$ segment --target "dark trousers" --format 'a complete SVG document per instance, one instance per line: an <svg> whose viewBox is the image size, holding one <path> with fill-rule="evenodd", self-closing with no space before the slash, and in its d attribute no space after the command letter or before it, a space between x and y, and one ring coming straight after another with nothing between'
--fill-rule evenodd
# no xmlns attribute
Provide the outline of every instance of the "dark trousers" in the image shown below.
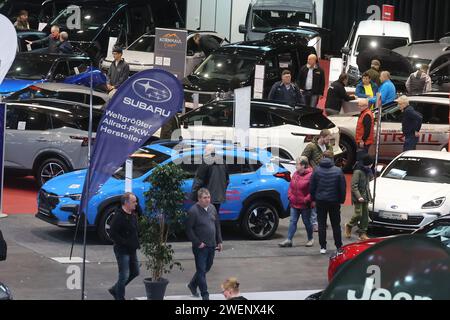
<svg viewBox="0 0 450 320"><path fill-rule="evenodd" d="M405 139L403 147L403 151L414 150L416 150L416 146L419 140L419 138L414 135L412 136L405 136Z"/></svg>
<svg viewBox="0 0 450 320"><path fill-rule="evenodd" d="M326 230L327 216L329 215L333 233L336 248L338 249L342 247L341 221L340 210L340 204L338 203L318 201L316 203L318 219L319 235L319 239L320 247L326 249L327 245L326 236L327 238Z"/></svg>
<svg viewBox="0 0 450 320"><path fill-rule="evenodd" d="M136 250L130 253L120 248L115 245L114 250L118 266L118 280L116 284L111 288L115 293L116 300L125 300L125 287L135 278L139 275L139 262L138 262Z"/></svg>
<svg viewBox="0 0 450 320"><path fill-rule="evenodd" d="M217 214L219 214L220 206L221 208L221 203L213 203L214 206L217 212Z"/></svg>
<svg viewBox="0 0 450 320"><path fill-rule="evenodd" d="M205 247L201 249L193 247L193 252L195 260L196 272L190 282L190 284L195 290L199 287L202 298L205 300L209 299L209 295L207 285L206 274L212 267L215 254L215 247Z"/></svg>
<svg viewBox="0 0 450 320"><path fill-rule="evenodd" d="M303 93L303 97L305 105L309 107L316 108L319 100L319 95L314 95L311 90L307 91L308 90L304 90Z"/></svg>

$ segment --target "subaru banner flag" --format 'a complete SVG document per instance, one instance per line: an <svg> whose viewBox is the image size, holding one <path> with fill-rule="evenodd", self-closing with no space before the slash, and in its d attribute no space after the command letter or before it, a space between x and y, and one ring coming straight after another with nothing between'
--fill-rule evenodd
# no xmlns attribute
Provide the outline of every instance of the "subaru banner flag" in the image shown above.
<svg viewBox="0 0 450 320"><path fill-rule="evenodd" d="M0 43L0 85L10 68L15 58L17 50L17 34L15 29L13 25L9 19L5 15L0 14L0 28L1 32Z"/></svg>
<svg viewBox="0 0 450 320"><path fill-rule="evenodd" d="M118 168L123 165L127 158L139 148L161 127L178 112L183 102L183 90L179 80L169 72L158 69L150 69L135 74L121 85L108 104L97 129L95 142L88 172L85 179L89 179L89 190L86 190L87 180L85 180L80 207L82 212L86 213L86 208L89 201Z"/></svg>

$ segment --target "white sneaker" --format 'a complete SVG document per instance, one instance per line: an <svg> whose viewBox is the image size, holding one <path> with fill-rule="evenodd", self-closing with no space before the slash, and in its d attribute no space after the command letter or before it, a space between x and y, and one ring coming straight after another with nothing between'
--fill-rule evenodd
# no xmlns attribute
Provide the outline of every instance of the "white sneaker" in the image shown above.
<svg viewBox="0 0 450 320"><path fill-rule="evenodd" d="M314 244L314 240L313 239L309 241L304 245L307 247L312 247Z"/></svg>
<svg viewBox="0 0 450 320"><path fill-rule="evenodd" d="M327 250L323 248L320 249L320 254L326 254L327 252Z"/></svg>

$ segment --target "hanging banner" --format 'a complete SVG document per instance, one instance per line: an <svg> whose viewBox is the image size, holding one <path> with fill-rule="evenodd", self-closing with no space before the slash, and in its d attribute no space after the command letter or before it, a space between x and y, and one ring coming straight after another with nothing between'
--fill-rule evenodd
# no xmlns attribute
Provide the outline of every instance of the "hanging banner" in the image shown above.
<svg viewBox="0 0 450 320"><path fill-rule="evenodd" d="M89 180L89 193L86 189L87 184L85 180L80 208L84 213L90 198L96 194L101 187L126 160L132 154L139 148L160 128L174 116L181 107L183 102L183 91L180 81L171 73L158 69L149 69L136 74L123 83L109 102L97 129L96 138L88 172L85 178Z"/></svg>
<svg viewBox="0 0 450 320"><path fill-rule="evenodd" d="M13 25L9 19L3 15L0 14L0 28L1 32L0 43L0 48L2 48L0 51L0 85L10 68L15 58L17 50L17 34L15 29Z"/></svg>

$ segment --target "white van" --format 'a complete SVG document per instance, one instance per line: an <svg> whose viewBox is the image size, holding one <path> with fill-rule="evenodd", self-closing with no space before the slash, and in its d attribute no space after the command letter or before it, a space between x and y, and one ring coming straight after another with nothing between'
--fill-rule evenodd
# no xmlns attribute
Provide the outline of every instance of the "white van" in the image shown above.
<svg viewBox="0 0 450 320"><path fill-rule="evenodd" d="M352 28L349 37L342 50L344 67L344 71L349 74L349 84L355 84L360 77L361 74L367 70L359 70L357 59L359 53L370 48L376 49L383 48L390 49L390 50L407 45L412 41L412 33L409 23L394 21L367 20L369 21L361 21L356 29L356 22Z"/></svg>

